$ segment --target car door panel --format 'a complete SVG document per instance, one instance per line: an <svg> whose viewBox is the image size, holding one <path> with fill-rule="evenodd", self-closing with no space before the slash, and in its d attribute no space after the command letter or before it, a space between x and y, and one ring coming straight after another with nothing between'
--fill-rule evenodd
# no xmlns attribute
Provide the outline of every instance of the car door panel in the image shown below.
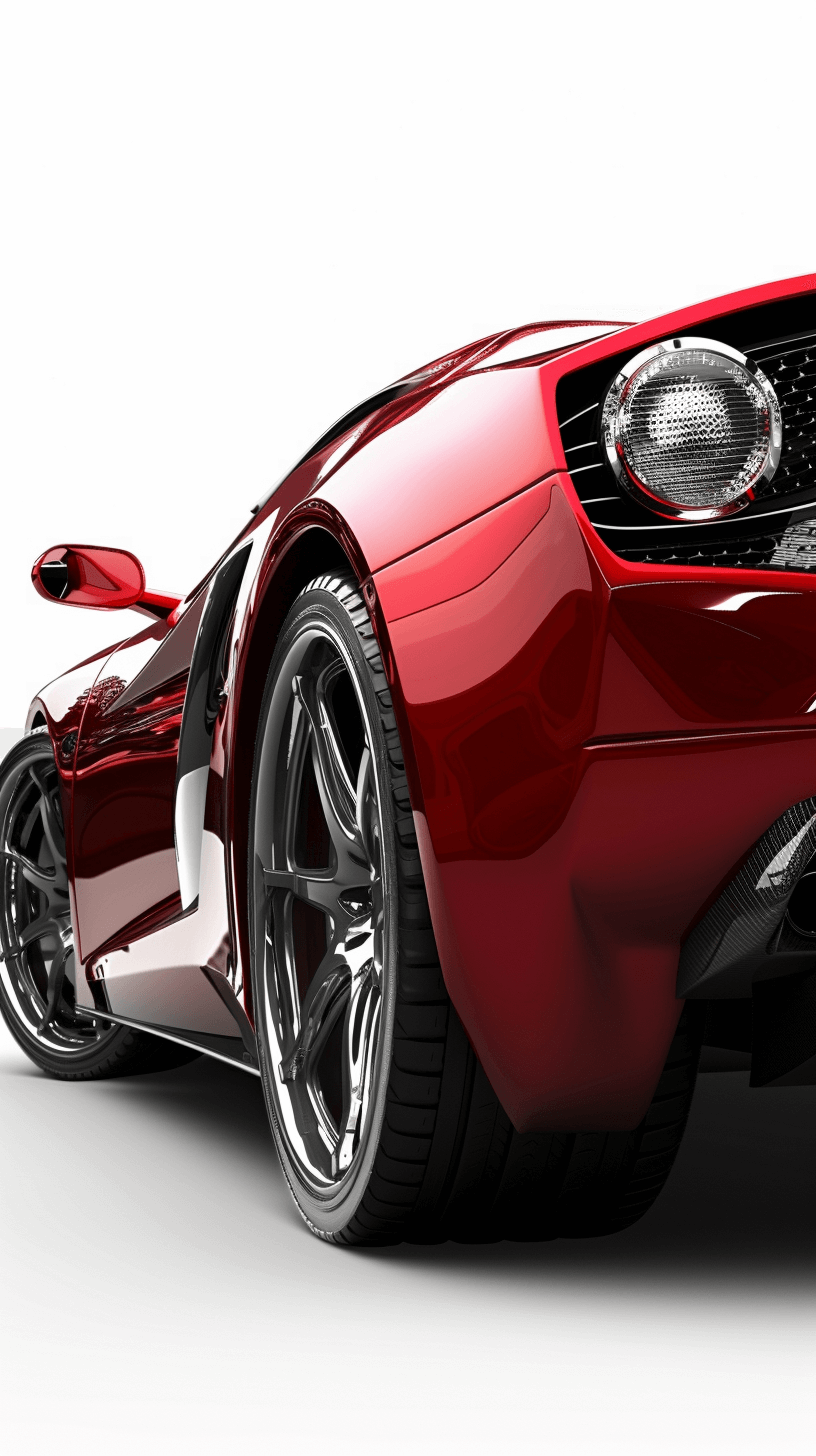
<svg viewBox="0 0 816 1456"><path fill-rule="evenodd" d="M190 661L205 597L202 592L173 625L159 621L113 651L89 695L75 760L72 839L78 938L83 962L117 941L128 943L141 922L154 926L179 914L180 904L173 826L173 809L179 735Z"/></svg>

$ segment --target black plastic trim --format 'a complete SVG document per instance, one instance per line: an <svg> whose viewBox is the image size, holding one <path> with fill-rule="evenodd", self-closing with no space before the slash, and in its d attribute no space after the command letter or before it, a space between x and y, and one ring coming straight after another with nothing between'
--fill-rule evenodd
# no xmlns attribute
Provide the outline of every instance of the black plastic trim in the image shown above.
<svg viewBox="0 0 816 1456"><path fill-rule="evenodd" d="M225 677L223 656L234 607L252 547L252 542L243 545L223 563L213 578L199 626L191 661L179 739L177 785L182 777L209 764L214 727Z"/></svg>

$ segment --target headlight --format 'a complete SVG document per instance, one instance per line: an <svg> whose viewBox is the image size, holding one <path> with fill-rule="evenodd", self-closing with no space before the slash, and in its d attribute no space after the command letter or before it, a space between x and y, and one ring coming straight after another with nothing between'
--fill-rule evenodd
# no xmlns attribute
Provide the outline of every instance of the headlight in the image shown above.
<svg viewBox="0 0 816 1456"><path fill-rule="evenodd" d="M712 519L740 510L751 501L756 484L772 479L780 458L782 439L781 413L773 386L754 364L729 346L704 339L684 338L665 341L638 354L617 374L604 403L602 415L602 444L619 482L642 502L663 515L694 520Z"/></svg>

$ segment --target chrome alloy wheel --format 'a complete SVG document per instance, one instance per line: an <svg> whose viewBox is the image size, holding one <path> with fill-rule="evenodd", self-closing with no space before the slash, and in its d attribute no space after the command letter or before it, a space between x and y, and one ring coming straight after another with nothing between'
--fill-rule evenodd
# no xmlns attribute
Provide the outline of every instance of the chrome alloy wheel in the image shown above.
<svg viewBox="0 0 816 1456"><path fill-rule="evenodd" d="M277 1134L296 1180L321 1203L340 1197L362 1167L377 1119L378 1089L383 1080L384 1027L393 998L389 916L390 855L384 851L382 801L372 718L348 642L329 620L307 615L283 643L283 655L273 679L262 734L256 782L253 844L257 1007Z"/></svg>
<svg viewBox="0 0 816 1456"><path fill-rule="evenodd" d="M17 764L0 786L0 977L5 1002L24 1041L63 1058L86 1056L117 1033L76 1008L74 943L68 888L65 836L61 808L58 775L47 736L31 734L29 743L20 744Z"/></svg>

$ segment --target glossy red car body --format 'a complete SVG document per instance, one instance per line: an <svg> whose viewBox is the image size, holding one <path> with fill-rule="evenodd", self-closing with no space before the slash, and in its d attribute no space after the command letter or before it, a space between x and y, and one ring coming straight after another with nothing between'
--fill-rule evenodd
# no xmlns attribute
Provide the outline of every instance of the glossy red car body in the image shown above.
<svg viewBox="0 0 816 1456"><path fill-rule="evenodd" d="M228 656L202 779L199 841L178 845L179 746L190 668L212 576L164 619L58 678L32 704L28 723L46 722L62 777L74 921L79 949L78 1001L90 1007L102 982L113 1016L199 1040L253 1066L247 911L247 828L253 749L261 692L277 631L299 589L321 570L345 557L362 583L393 689L437 942L448 990L495 1091L518 1129L631 1129L648 1107L681 1011L674 990L681 944L770 822L815 789L816 580L800 571L648 564L621 559L591 526L569 475L556 412L555 387L564 374L674 334L717 336L717 320L772 300L811 294L810 277L739 293L528 361L491 365L491 358L524 330L498 336L431 366L402 392L301 462L259 509L218 567L248 549L229 630Z"/></svg>

